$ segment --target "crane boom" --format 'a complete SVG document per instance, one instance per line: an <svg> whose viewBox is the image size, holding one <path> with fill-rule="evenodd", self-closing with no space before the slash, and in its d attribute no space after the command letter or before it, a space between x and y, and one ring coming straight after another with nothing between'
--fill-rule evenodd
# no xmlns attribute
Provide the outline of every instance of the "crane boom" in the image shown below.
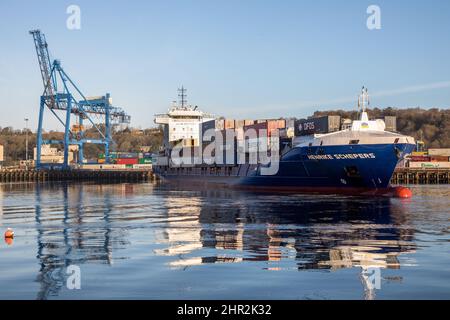
<svg viewBox="0 0 450 320"><path fill-rule="evenodd" d="M42 34L40 30L33 30L29 32L33 37L37 55L40 69L44 87L44 95L51 96L57 91L56 84L53 78L52 66L50 58L48 51L48 45L43 34ZM50 99L52 100L52 107L54 104L54 99Z"/></svg>

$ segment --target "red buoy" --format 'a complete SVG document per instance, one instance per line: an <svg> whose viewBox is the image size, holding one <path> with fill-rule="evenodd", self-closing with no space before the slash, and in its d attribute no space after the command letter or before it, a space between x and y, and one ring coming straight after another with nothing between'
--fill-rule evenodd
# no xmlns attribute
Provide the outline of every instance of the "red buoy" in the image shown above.
<svg viewBox="0 0 450 320"><path fill-rule="evenodd" d="M5 238L5 243L9 246L11 246L13 243L14 239L12 238Z"/></svg>
<svg viewBox="0 0 450 320"><path fill-rule="evenodd" d="M5 233L4 235L5 239L10 239L14 238L14 231L12 229L8 228Z"/></svg>
<svg viewBox="0 0 450 320"><path fill-rule="evenodd" d="M394 192L395 197L400 198L407 199L412 197L412 193L410 189L405 187L398 187L396 188L395 189L395 194Z"/></svg>

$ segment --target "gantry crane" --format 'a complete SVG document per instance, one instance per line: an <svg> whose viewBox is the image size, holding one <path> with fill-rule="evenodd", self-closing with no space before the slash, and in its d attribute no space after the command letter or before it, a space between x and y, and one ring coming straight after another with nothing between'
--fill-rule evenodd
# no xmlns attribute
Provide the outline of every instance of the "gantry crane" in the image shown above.
<svg viewBox="0 0 450 320"><path fill-rule="evenodd" d="M45 36L38 30L29 31L33 37L39 64L44 87L44 91L40 99L40 108L37 135L37 149L36 168L41 169L49 165L41 162L41 147L45 144L62 144L64 148L64 160L60 168L69 170L69 146L74 145L78 146L78 163L83 164L83 149L85 144L102 144L105 148L105 162L110 163L110 146L113 142L111 134L112 126L116 124L129 123L131 118L121 108L112 106L109 92L105 95L92 98L87 98L80 90L63 69L59 60L51 61ZM43 140L43 131L44 111L46 107L64 127L64 140ZM95 138L85 136L85 121L94 129L90 130L95 132ZM72 117L77 123L71 126Z"/></svg>

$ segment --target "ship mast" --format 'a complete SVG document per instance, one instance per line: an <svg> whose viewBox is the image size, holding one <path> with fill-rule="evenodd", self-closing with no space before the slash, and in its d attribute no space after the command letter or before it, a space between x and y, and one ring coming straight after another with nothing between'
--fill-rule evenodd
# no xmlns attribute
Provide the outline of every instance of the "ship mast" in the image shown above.
<svg viewBox="0 0 450 320"><path fill-rule="evenodd" d="M185 108L186 104L187 106L186 93L187 89L183 88L185 87L183 85L180 90L179 88L178 91L179 92L178 96L180 99L180 104L182 108Z"/></svg>
<svg viewBox="0 0 450 320"><path fill-rule="evenodd" d="M362 112L361 113L361 117L360 120L363 121L368 121L367 107L370 105L369 95L368 93L368 89L363 86L361 92L360 96L358 98L358 111Z"/></svg>

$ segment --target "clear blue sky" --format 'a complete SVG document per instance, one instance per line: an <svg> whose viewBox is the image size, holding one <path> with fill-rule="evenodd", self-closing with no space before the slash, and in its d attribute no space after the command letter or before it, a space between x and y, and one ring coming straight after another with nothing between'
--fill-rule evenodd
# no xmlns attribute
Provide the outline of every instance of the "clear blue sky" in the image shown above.
<svg viewBox="0 0 450 320"><path fill-rule="evenodd" d="M301 1L230 0L162 1L41 1L0 0L0 99L1 109L0 126L24 127L23 117L30 117L30 125L35 129L42 86L32 39L27 30L39 28L46 34L52 56L61 60L65 69L88 96L110 92L116 105L124 107L132 117L132 126L153 127L153 115L167 110L171 101L177 99L177 88L183 85L188 88L188 102L214 114L237 118L255 118L289 116L303 117L318 109L340 108L353 109L361 85L366 85L373 94L371 105L404 107L413 106L448 108L450 103L450 1L337 0ZM366 26L367 6L377 4L381 7L382 30L369 31ZM75 3L81 7L81 30L70 31L66 28L67 6Z"/></svg>

